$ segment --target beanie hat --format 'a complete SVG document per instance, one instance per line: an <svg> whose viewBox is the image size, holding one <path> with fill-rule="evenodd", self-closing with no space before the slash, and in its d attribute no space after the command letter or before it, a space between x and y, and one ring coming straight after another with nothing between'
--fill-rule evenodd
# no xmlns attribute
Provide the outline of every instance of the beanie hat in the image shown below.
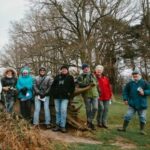
<svg viewBox="0 0 150 150"><path fill-rule="evenodd" d="M60 69L60 70L64 69L64 68L68 70L68 66L66 65L62 65Z"/></svg>
<svg viewBox="0 0 150 150"><path fill-rule="evenodd" d="M103 71L104 69L105 68L101 65L97 65L95 69L95 70L99 70Z"/></svg>
<svg viewBox="0 0 150 150"><path fill-rule="evenodd" d="M89 65L87 64L82 64L82 70L83 70L87 67L89 67Z"/></svg>
<svg viewBox="0 0 150 150"><path fill-rule="evenodd" d="M40 73L41 70L45 70L46 72L46 68L43 66L41 66L39 70Z"/></svg>

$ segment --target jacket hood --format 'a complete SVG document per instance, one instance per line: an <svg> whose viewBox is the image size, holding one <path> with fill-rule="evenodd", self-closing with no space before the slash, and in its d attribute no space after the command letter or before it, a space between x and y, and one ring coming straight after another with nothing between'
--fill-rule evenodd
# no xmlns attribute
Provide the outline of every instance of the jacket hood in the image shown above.
<svg viewBox="0 0 150 150"><path fill-rule="evenodd" d="M21 74L22 75L24 71L28 71L28 75L29 75L31 71L29 67L23 67L20 72Z"/></svg>
<svg viewBox="0 0 150 150"><path fill-rule="evenodd" d="M17 73L16 70L10 67L9 67L7 68L6 68L3 74L4 77L6 77L7 72L11 71L13 75L13 77L17 77Z"/></svg>

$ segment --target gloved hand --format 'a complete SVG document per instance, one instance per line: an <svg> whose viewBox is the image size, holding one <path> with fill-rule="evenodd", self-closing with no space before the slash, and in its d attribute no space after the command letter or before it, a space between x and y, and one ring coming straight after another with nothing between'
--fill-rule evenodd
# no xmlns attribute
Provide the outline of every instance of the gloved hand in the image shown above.
<svg viewBox="0 0 150 150"><path fill-rule="evenodd" d="M20 90L24 96L25 95L27 94L27 90L29 90L25 87Z"/></svg>
<svg viewBox="0 0 150 150"><path fill-rule="evenodd" d="M45 93L40 93L40 97L42 100L45 96Z"/></svg>

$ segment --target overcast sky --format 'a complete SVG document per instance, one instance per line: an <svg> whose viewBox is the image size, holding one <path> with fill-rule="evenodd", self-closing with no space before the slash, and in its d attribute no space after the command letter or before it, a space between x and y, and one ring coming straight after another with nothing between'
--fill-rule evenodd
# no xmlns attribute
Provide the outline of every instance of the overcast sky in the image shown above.
<svg viewBox="0 0 150 150"><path fill-rule="evenodd" d="M10 21L20 20L24 16L25 12L27 9L27 0L0 0L0 50L4 45L5 43L6 45L8 38L8 30L10 25Z"/></svg>

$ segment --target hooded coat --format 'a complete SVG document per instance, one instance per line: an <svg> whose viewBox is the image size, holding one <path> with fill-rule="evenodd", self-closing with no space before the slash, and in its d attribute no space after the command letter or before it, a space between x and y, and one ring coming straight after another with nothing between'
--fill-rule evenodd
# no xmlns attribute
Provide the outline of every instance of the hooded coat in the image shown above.
<svg viewBox="0 0 150 150"><path fill-rule="evenodd" d="M2 91L2 95L5 93L6 99L8 101L14 100L14 99L16 95L17 94L15 89L17 81L17 75L16 71L12 68L8 67L10 68L8 68L4 71L3 78L1 80L2 89L4 87L10 87L10 88L7 92L3 90ZM7 74L10 70L12 73L12 77L8 78L10 77L7 77ZM2 96L2 100L4 97Z"/></svg>
<svg viewBox="0 0 150 150"><path fill-rule="evenodd" d="M18 91L18 98L22 101L31 100L33 96L33 81L34 81L31 75L30 74L30 69L27 67L25 67L21 69L21 73L18 79L16 87ZM24 76L23 77L23 72L24 70L28 70L28 75ZM26 88L27 90L26 94L23 94L22 91L23 88Z"/></svg>

